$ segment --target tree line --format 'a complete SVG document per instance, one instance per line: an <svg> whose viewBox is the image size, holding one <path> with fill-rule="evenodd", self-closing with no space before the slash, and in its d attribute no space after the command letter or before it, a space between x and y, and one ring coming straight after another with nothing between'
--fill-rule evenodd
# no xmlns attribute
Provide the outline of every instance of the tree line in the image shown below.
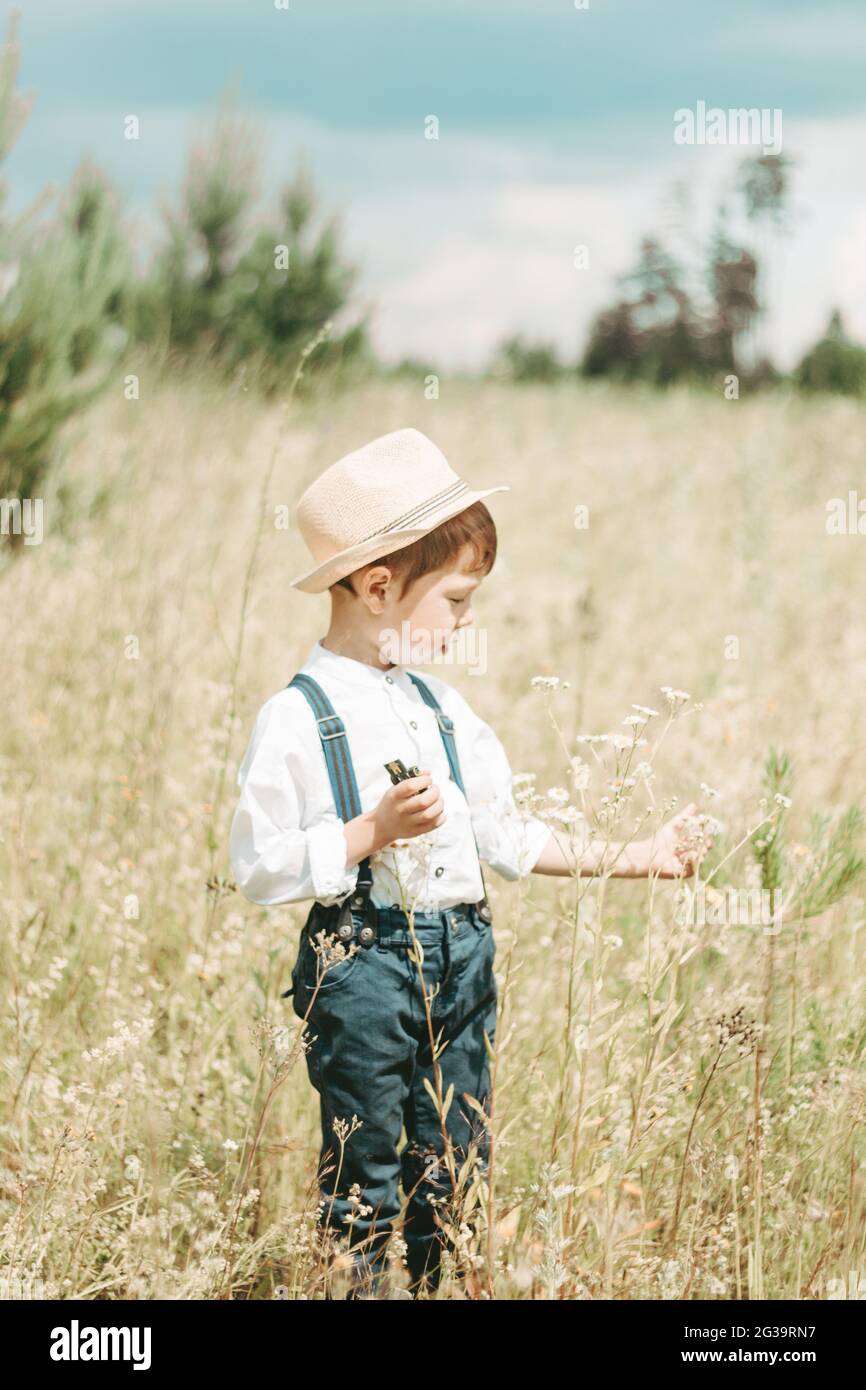
<svg viewBox="0 0 866 1390"><path fill-rule="evenodd" d="M322 212L304 159L269 210L258 205L261 139L253 123L239 115L231 92L224 96L210 130L190 148L177 197L163 204L157 244L149 264L142 269L134 254L139 234L126 220L111 179L87 156L57 196L50 189L14 219L7 214L8 181L0 179L0 497L34 497L56 461L58 437L64 422L148 356L154 370L174 375L206 365L218 375L257 389L267 397L286 387L310 343L315 340L314 369L336 383L373 365L366 315L352 313L351 299L359 271L341 255L339 217ZM17 37L20 11L12 11L0 57L0 169L29 117L34 99L16 90L20 53Z"/></svg>
<svg viewBox="0 0 866 1390"><path fill-rule="evenodd" d="M659 388L680 381L715 384L731 379L752 389L783 380L765 343L769 304L769 269L782 256L782 242L788 226L788 200L792 161L784 155L765 154L745 158L738 167L733 188L719 205L713 230L696 259L677 254L660 235L646 235L641 241L635 265L619 279L616 300L594 316L583 352L575 362L564 362L550 342L530 342L522 335L508 336L499 346L489 367L490 374L521 381L554 381L573 376L645 383ZM866 396L866 349L849 338L839 308L832 310L824 333L787 376L798 388ZM684 247L694 246L694 236L678 236ZM675 235L685 231L677 222Z"/></svg>
<svg viewBox="0 0 866 1390"><path fill-rule="evenodd" d="M372 372L412 374L421 380L437 368L413 359L386 369L372 351L368 319L352 302L360 270L341 253L339 215L323 213L304 160L268 209L258 205L261 138L253 123L238 114L231 95L223 98L211 128L190 147L180 189L162 208L156 247L146 268L135 261L136 230L128 224L110 179L90 158L83 159L49 211L50 190L15 219L6 214L7 182L0 179L0 497L33 497L56 462L60 433L66 420L127 373L141 351L157 369L176 375L205 365L228 380L254 387L267 397L286 387L315 343L304 389L324 379L333 388ZM643 239L635 267L620 279L616 300L595 317L581 360L565 365L549 344L529 344L519 335L505 340L482 375L529 381L603 377L661 387L685 379L715 381L732 373L754 387L779 379L761 338L768 298L766 272L785 233L790 163L779 154L746 159L699 262L690 261L658 235ZM866 394L866 350L849 340L837 310L822 338L792 374L802 388ZM19 11L12 11L0 57L0 169L29 116L33 98L17 92ZM675 218L675 231L685 246L690 239Z"/></svg>

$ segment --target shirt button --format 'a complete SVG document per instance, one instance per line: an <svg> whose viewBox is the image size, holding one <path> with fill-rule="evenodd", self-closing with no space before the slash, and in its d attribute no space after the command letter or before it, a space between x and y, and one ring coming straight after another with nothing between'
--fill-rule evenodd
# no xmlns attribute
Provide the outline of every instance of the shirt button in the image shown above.
<svg viewBox="0 0 866 1390"><path fill-rule="evenodd" d="M444 870L444 866L440 866L435 869L435 877L439 877L443 874Z"/></svg>
<svg viewBox="0 0 866 1390"><path fill-rule="evenodd" d="M410 727L413 729L417 730L418 726L417 722L415 720L411 720L410 723Z"/></svg>
<svg viewBox="0 0 866 1390"><path fill-rule="evenodd" d="M393 678L389 675L388 674L385 678L386 683L394 684Z"/></svg>

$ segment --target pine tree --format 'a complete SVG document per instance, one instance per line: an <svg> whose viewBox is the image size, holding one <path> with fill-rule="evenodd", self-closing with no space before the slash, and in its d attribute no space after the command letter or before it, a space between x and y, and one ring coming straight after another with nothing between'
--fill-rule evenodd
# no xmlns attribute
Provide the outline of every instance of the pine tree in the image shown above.
<svg viewBox="0 0 866 1390"><path fill-rule="evenodd" d="M40 222L35 216L47 201L45 194L14 222L3 217L7 184L0 185L0 494L7 499L34 499L60 458L59 434L64 422L103 390L113 371L126 336L119 320L129 269L124 244L118 230L115 200L104 176L86 159L78 166L52 218ZM32 97L22 98L15 89L21 52L17 40L19 11L10 13L7 41L0 57L0 162L8 155L32 107ZM12 530L8 536L13 546L20 537Z"/></svg>
<svg viewBox="0 0 866 1390"><path fill-rule="evenodd" d="M338 244L338 218L332 215L318 231L313 227L317 208L311 177L303 161L280 199L276 217L256 216L254 201L259 182L261 138L253 124L236 112L233 94L224 96L212 128L190 153L178 208L166 210L166 239L137 298L135 333L144 341L159 344L168 354L200 354L231 376L241 370L267 394L286 381L306 343L345 309L357 272L341 260ZM314 370L365 355L366 325L359 321L339 337L331 333L316 350Z"/></svg>
<svg viewBox="0 0 866 1390"><path fill-rule="evenodd" d="M305 343L345 309L358 271L341 260L339 249L339 216L331 215L317 231L315 224L317 201L308 167L301 159L294 178L281 195L276 225L260 231L239 264L230 310L224 318L219 339L221 355L230 367L246 361L267 394L284 382ZM338 336L332 332L316 351L315 370L367 357L366 323L360 321Z"/></svg>

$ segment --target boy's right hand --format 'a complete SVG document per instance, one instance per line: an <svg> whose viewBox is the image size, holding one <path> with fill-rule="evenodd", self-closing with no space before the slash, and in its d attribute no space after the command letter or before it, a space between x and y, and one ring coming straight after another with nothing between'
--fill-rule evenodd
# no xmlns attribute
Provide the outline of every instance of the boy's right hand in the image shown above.
<svg viewBox="0 0 866 1390"><path fill-rule="evenodd" d="M420 836L441 825L445 819L443 802L438 788L432 781L432 774L427 770L421 770L419 775L402 781L390 787L380 801L374 812L377 842L383 847L397 840Z"/></svg>

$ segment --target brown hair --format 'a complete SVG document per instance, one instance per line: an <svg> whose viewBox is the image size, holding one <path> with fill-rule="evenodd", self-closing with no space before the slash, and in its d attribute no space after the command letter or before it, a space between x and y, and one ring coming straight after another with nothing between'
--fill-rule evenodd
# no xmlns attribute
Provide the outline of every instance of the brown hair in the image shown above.
<svg viewBox="0 0 866 1390"><path fill-rule="evenodd" d="M386 565L402 578L400 599L417 579L444 566L468 544L473 548L475 562L469 569L488 574L493 567L497 551L497 536L494 521L486 505L481 501L477 501L411 544L381 557L353 572L357 574L373 565ZM331 587L342 586L355 593L350 574L337 581Z"/></svg>

